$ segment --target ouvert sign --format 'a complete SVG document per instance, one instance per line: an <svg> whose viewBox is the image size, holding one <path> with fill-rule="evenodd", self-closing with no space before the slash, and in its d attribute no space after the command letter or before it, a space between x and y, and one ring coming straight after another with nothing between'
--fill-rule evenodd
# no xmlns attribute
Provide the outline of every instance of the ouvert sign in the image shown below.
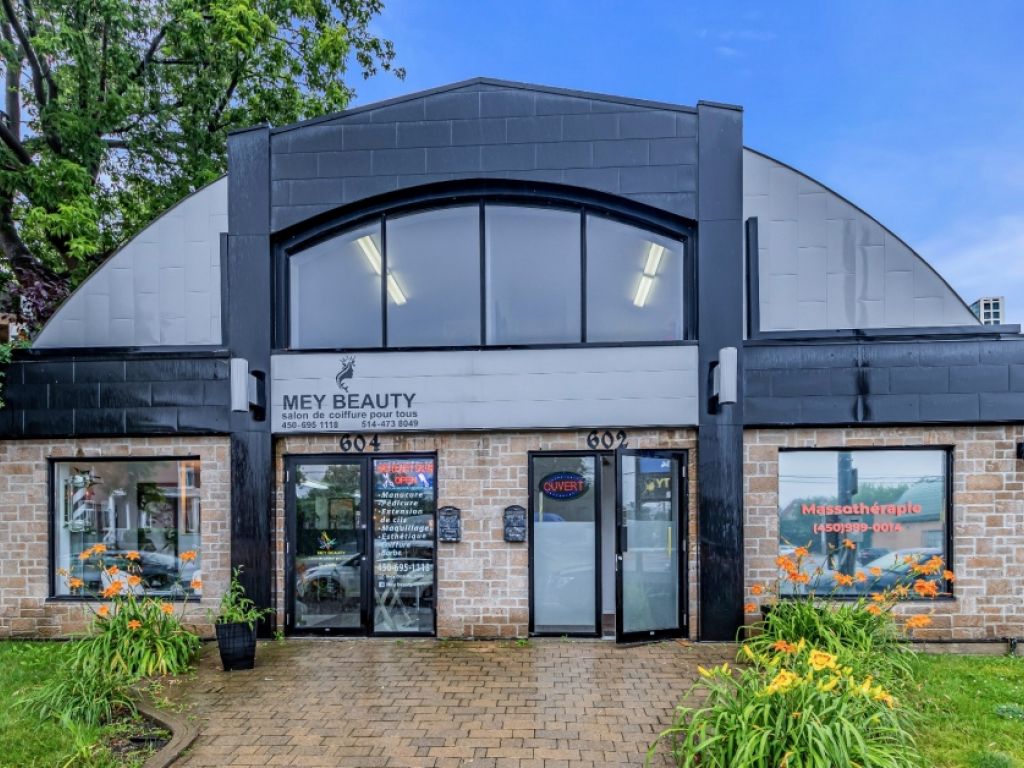
<svg viewBox="0 0 1024 768"><path fill-rule="evenodd" d="M373 432L473 429L560 428L591 426L692 426L697 420L697 349L693 344L643 347L401 352L372 352L348 354L298 353L274 355L271 374L271 414L273 431L280 433Z"/></svg>

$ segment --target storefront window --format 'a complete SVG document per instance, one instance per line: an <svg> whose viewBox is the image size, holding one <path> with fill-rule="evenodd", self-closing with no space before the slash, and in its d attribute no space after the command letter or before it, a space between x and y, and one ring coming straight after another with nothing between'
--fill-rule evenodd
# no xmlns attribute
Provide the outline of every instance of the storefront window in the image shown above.
<svg viewBox="0 0 1024 768"><path fill-rule="evenodd" d="M782 451L779 455L779 530L781 555L791 555L797 547L805 547L811 554L802 560L806 585L787 580L783 590L792 593L805 591L816 585L818 591L837 589L837 595L856 596L911 582L914 577L910 570L914 560L927 560L937 555L948 563L947 538L948 504L948 455L945 450L915 449L911 450L832 450ZM940 580L940 575L924 577Z"/></svg>
<svg viewBox="0 0 1024 768"><path fill-rule="evenodd" d="M684 338L683 312L684 264L682 244L629 225L608 219L587 215L587 340L597 342L636 341L678 341Z"/></svg>
<svg viewBox="0 0 1024 768"><path fill-rule="evenodd" d="M389 271L387 317L388 346L395 347L442 346L480 345L480 214L478 206L461 206L387 219L387 259Z"/></svg>
<svg viewBox="0 0 1024 768"><path fill-rule="evenodd" d="M533 460L532 519L534 631L540 633L594 633L597 627L596 582L597 552L596 548L597 518L596 460L594 456L535 456Z"/></svg>
<svg viewBox="0 0 1024 768"><path fill-rule="evenodd" d="M73 594L87 596L101 593L117 575L111 576L98 568L95 561L79 558L82 553L101 543L105 548L103 555L106 564L125 566L127 553L138 552L144 587L149 594L185 597L202 593L191 586L193 582L201 583L200 498L200 463L198 459L124 460L75 459L54 464L54 542L55 594L72 595L67 585L67 578L81 579L85 584Z"/></svg>
<svg viewBox="0 0 1024 768"><path fill-rule="evenodd" d="M373 495L373 575L375 599L373 613L374 631L378 633L432 633L434 616L434 575L435 465L433 459L413 458L374 459L372 473Z"/></svg>
<svg viewBox="0 0 1024 768"><path fill-rule="evenodd" d="M579 343L581 339L581 250L579 213L537 208L509 206L486 206L486 267L487 341L491 344Z"/></svg>
<svg viewBox="0 0 1024 768"><path fill-rule="evenodd" d="M383 263L380 226L374 225L349 231L315 245L292 256L289 263L290 279L290 323L291 345L296 348L356 348L379 347L384 342L381 318L381 278ZM392 289L392 301L400 292L396 293ZM396 282L391 278L389 288Z"/></svg>

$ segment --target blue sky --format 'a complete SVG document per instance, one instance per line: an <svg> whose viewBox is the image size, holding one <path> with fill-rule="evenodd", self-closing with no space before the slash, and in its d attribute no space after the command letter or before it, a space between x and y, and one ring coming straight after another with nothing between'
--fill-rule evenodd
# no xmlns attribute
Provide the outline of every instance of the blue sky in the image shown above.
<svg viewBox="0 0 1024 768"><path fill-rule="evenodd" d="M404 83L386 74L358 84L357 105L480 75L687 104L703 99L743 105L746 144L792 165L827 184L870 212L933 263L967 301L988 294L1007 296L1009 322L1024 323L1024 44L1018 36L1024 25L1024 3L1007 0L782 1L773 2L633 0L520 0L513 2L434 0L386 0L386 10L375 23L375 31L395 41L399 62L409 73Z"/></svg>

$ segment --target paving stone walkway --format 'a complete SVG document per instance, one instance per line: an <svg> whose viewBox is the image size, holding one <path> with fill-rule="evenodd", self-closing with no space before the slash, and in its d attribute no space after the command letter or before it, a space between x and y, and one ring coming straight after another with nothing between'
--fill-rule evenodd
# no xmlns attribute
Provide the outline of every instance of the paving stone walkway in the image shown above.
<svg viewBox="0 0 1024 768"><path fill-rule="evenodd" d="M646 748L664 726L696 675L696 667L733 659L735 647L724 644L691 644L680 641L625 647L608 642L535 639L528 643L419 640L291 640L260 644L255 671L222 673L214 645L205 646L198 676L173 693L197 719L201 737L177 765L193 768L232 766L302 766L368 768L584 768L643 766ZM662 757L654 765L668 765Z"/></svg>

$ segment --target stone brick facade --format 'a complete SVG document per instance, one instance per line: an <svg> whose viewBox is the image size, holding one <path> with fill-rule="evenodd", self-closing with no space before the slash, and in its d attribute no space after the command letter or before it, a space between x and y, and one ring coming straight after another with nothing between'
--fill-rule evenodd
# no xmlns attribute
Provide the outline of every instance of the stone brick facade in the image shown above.
<svg viewBox="0 0 1024 768"><path fill-rule="evenodd" d="M56 637L84 630L90 613L80 602L50 597L49 459L84 457L109 459L147 457L199 456L201 463L201 561L203 596L199 604L190 604L186 611L186 622L194 622L203 636L212 635L205 609L215 606L230 579L230 468L228 439L219 437L154 437L12 441L0 442L0 562L0 637Z"/></svg>
<svg viewBox="0 0 1024 768"><path fill-rule="evenodd" d="M529 507L528 451L586 451L588 431L568 432L445 433L380 435L380 453L437 452L438 506L453 505L462 509L463 539L458 543L440 543L437 552L438 585L437 604L437 630L440 637L527 637L529 614L528 544L508 544L503 540L502 511L512 503ZM689 497L688 566L690 637L696 634L696 487L695 483L696 431L640 429L628 431L629 448L689 449ZM275 447L277 572L278 618L283 621L284 579L284 455L338 453L338 436L318 435L279 438Z"/></svg>
<svg viewBox="0 0 1024 768"><path fill-rule="evenodd" d="M929 639L992 639L1024 636L1024 470L1015 455L1016 443L1024 439L1024 426L858 428L749 429L745 433L744 514L746 588L776 578L775 558L778 554L778 456L780 448L816 448L930 446L953 447L953 567L957 577L953 600L906 604L904 612L933 611L933 626L917 635Z"/></svg>

